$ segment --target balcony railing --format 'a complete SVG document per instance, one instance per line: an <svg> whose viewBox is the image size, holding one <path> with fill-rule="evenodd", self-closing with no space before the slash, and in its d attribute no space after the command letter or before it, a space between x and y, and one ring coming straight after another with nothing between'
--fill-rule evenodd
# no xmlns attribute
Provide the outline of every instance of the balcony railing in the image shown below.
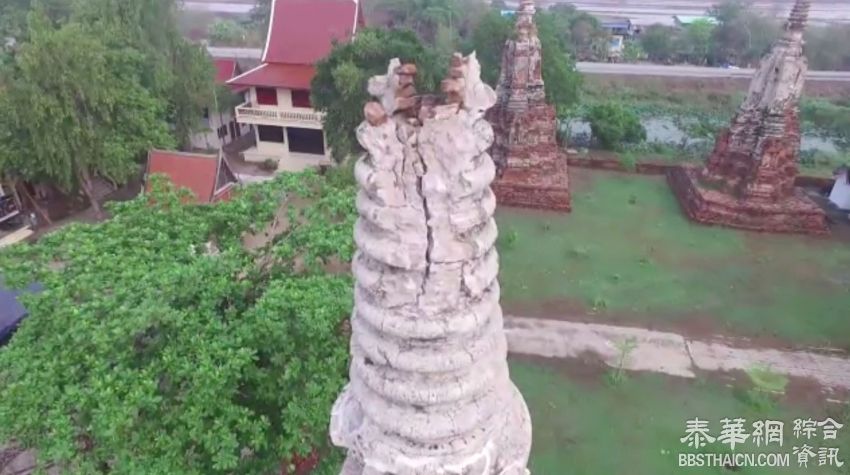
<svg viewBox="0 0 850 475"><path fill-rule="evenodd" d="M0 196L0 223L4 222L19 215L20 212L13 197L10 195Z"/></svg>
<svg viewBox="0 0 850 475"><path fill-rule="evenodd" d="M238 122L303 127L321 129L324 114L308 109L301 110L291 108L283 109L279 109L267 107L256 107L249 103L246 103L236 107L236 117Z"/></svg>

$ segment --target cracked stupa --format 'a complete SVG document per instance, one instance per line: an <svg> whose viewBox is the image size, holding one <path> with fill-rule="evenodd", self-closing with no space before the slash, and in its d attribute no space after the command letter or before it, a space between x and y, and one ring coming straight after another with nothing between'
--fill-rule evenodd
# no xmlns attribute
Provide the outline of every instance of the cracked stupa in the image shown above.
<svg viewBox="0 0 850 475"><path fill-rule="evenodd" d="M456 53L452 60L449 76L442 84L445 101L431 96L417 96L413 85L417 67L392 60L386 76L373 77L368 90L376 100L365 105L366 120L357 130L358 139L368 153L356 164L358 222L355 227L356 254L352 265L355 278L355 309L352 316L350 381L334 405L330 434L335 445L348 449L342 475L526 475L531 441L531 421L523 398L510 379L498 281L497 231L493 216L497 201L489 186L495 175L495 166L487 151L493 140L492 127L482 116L496 101L495 92L480 80L480 67L474 55L464 58Z"/></svg>
<svg viewBox="0 0 850 475"><path fill-rule="evenodd" d="M808 64L803 53L803 37L810 5L809 0L797 0L787 21L783 35L763 59L751 82L748 94L729 127L718 136L714 149L705 166L700 169L685 166L670 173L670 181L686 213L697 222L761 231L821 234L828 231L825 213L799 189L795 188L801 140L799 106Z"/></svg>

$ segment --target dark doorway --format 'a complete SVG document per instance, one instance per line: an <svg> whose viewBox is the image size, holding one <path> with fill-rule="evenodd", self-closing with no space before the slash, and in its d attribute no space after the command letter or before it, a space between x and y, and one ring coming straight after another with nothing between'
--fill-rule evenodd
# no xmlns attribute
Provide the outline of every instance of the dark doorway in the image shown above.
<svg viewBox="0 0 850 475"><path fill-rule="evenodd" d="M324 139L322 130L289 127L286 129L289 142L289 152L325 155Z"/></svg>
<svg viewBox="0 0 850 475"><path fill-rule="evenodd" d="M259 125L257 127L258 133L258 137L260 141L269 142L284 143L284 127L273 126Z"/></svg>

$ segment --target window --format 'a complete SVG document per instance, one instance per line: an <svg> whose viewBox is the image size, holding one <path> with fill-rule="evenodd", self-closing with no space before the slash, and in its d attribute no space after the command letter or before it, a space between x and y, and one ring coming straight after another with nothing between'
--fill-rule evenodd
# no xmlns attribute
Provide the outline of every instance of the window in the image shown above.
<svg viewBox="0 0 850 475"><path fill-rule="evenodd" d="M324 140L324 135L322 130L287 127L287 134L290 145L289 147L291 152L322 155L325 155Z"/></svg>
<svg viewBox="0 0 850 475"><path fill-rule="evenodd" d="M292 90L292 101L293 107L300 108L312 108L310 100L310 91L306 90Z"/></svg>
<svg viewBox="0 0 850 475"><path fill-rule="evenodd" d="M267 142L284 143L284 128L276 126L271 126L259 125L257 130L258 130L259 141Z"/></svg>
<svg viewBox="0 0 850 475"><path fill-rule="evenodd" d="M210 111L208 107L205 107L203 110L203 119L207 119L208 120L210 115Z"/></svg>
<svg viewBox="0 0 850 475"><path fill-rule="evenodd" d="M272 88L264 88L258 87L256 89L257 103L261 105L278 105L277 94L276 89Z"/></svg>

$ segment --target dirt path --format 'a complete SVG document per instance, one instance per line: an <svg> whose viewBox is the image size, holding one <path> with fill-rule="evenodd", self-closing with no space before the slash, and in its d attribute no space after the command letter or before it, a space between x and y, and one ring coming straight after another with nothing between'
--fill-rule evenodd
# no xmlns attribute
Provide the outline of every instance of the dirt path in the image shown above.
<svg viewBox="0 0 850 475"><path fill-rule="evenodd" d="M624 368L629 370L658 372L681 377L694 378L700 372L715 372L744 371L757 367L768 367L772 371L792 377L814 380L828 391L850 392L850 359L811 352L736 347L723 340L694 340L675 333L654 331L638 328L505 316L505 326L510 352L552 358L576 358L588 353L597 356L614 368L624 356ZM631 350L624 350L626 342L631 342Z"/></svg>

